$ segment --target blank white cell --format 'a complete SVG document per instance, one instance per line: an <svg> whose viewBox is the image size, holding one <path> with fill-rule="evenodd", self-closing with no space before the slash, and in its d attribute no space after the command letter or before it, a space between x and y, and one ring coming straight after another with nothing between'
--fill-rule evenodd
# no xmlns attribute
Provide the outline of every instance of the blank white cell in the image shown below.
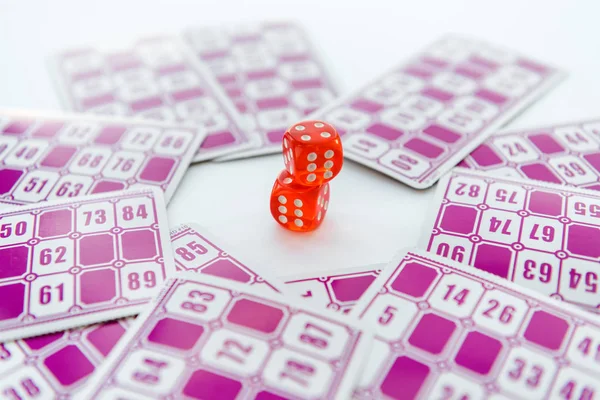
<svg viewBox="0 0 600 400"><path fill-rule="evenodd" d="M452 130L467 134L476 132L483 127L485 121L471 113L467 113L457 109L449 109L438 115L436 119L440 124L446 126Z"/></svg>
<svg viewBox="0 0 600 400"><path fill-rule="evenodd" d="M72 83L71 90L74 96L82 99L101 96L101 95L112 92L114 88L112 81L108 77L104 76L99 76L95 77L92 77L78 81Z"/></svg>
<svg viewBox="0 0 600 400"><path fill-rule="evenodd" d="M421 114L412 110L401 107L393 107L383 110L380 114L381 121L389 125L404 131L414 131L424 126L427 120L424 115Z"/></svg>
<svg viewBox="0 0 600 400"><path fill-rule="evenodd" d="M153 82L135 82L129 84L125 86L122 86L117 89L117 96L121 99L126 102L131 102L156 96L160 93L159 87Z"/></svg>
<svg viewBox="0 0 600 400"><path fill-rule="evenodd" d="M308 88L310 89L294 90L291 94L291 102L297 107L301 109L306 110L320 108L334 99L334 96L330 89L324 88Z"/></svg>
<svg viewBox="0 0 600 400"><path fill-rule="evenodd" d="M407 92L405 88L401 86L388 86L383 83L379 83L373 85L369 87L363 91L362 96L363 97L376 103L386 105L386 106L397 105L401 103L403 99L407 97Z"/></svg>
<svg viewBox="0 0 600 400"><path fill-rule="evenodd" d="M280 97L285 95L289 90L288 84L280 78L267 78L265 79L255 80L248 82L245 86L244 91L248 98L256 100L260 99Z"/></svg>
<svg viewBox="0 0 600 400"><path fill-rule="evenodd" d="M477 83L471 79L451 72L442 72L434 76L431 82L433 86L448 92L458 95L463 95L468 94L474 91L477 87Z"/></svg>
<svg viewBox="0 0 600 400"><path fill-rule="evenodd" d="M133 84L145 84L149 82L153 82L155 80L154 73L148 68L141 67L139 68L134 68L128 69L121 71L114 72L112 76L115 82L115 85L119 87L126 86Z"/></svg>
<svg viewBox="0 0 600 400"><path fill-rule="evenodd" d="M76 56L66 57L61 61L61 67L66 71L68 75L76 75L83 72L87 72L97 70L102 68L104 63L102 55L98 53L92 52L88 52Z"/></svg>
<svg viewBox="0 0 600 400"><path fill-rule="evenodd" d="M292 108L282 108L276 109L259 111L256 115L259 126L266 130L286 129L300 118L300 115L298 111Z"/></svg>
<svg viewBox="0 0 600 400"><path fill-rule="evenodd" d="M190 70L185 70L187 71L182 71L165 75L159 78L158 83L163 90L167 92L174 92L194 88L201 86L201 82L202 83L198 74Z"/></svg>
<svg viewBox="0 0 600 400"><path fill-rule="evenodd" d="M213 98L205 97L204 97L194 99L177 103L175 109L178 116L182 118L188 118L197 121L202 121L206 120L219 111L219 106Z"/></svg>
<svg viewBox="0 0 600 400"><path fill-rule="evenodd" d="M416 92L422 89L426 84L420 79L416 77L399 72L395 72L388 75L379 82L376 86L388 88L397 92L398 93L411 93Z"/></svg>
<svg viewBox="0 0 600 400"><path fill-rule="evenodd" d="M495 117L499 112L499 107L478 97L470 96L461 96L453 101L453 107L463 113L482 120L489 120Z"/></svg>
<svg viewBox="0 0 600 400"><path fill-rule="evenodd" d="M135 115L140 118L164 122L175 122L177 118L173 110L169 107L155 107L150 109L139 112L138 111Z"/></svg>
<svg viewBox="0 0 600 400"><path fill-rule="evenodd" d="M424 96L419 94L414 94L407 97L401 104L402 108L408 110L413 113L421 114L429 118L431 118L435 116L444 109L444 105L440 102L429 97Z"/></svg>
<svg viewBox="0 0 600 400"><path fill-rule="evenodd" d="M316 62L309 60L304 61L286 62L281 64L279 67L279 72L285 79L290 80L302 80L319 78L321 76L321 72Z"/></svg>
<svg viewBox="0 0 600 400"><path fill-rule="evenodd" d="M342 130L354 132L359 131L368 127L370 123L371 119L370 115L360 111L344 107L339 107L327 113L325 119L333 125Z"/></svg>

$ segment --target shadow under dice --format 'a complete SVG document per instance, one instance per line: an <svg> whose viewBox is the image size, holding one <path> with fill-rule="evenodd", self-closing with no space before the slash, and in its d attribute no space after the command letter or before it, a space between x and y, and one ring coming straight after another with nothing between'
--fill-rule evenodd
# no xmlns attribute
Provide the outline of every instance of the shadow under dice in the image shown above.
<svg viewBox="0 0 600 400"><path fill-rule="evenodd" d="M288 171L284 170L279 175L273 187L271 195L270 206L271 212L274 218L284 227L291 230L305 232L314 230L320 225L324 218L328 208L330 192L328 182L321 186L304 186L297 183Z"/></svg>
<svg viewBox="0 0 600 400"><path fill-rule="evenodd" d="M317 186L330 181L340 172L343 162L343 152L341 140L335 128L329 124L318 121L305 121L289 128L284 135L283 142L283 155L287 171L294 176L299 184L307 186Z"/></svg>

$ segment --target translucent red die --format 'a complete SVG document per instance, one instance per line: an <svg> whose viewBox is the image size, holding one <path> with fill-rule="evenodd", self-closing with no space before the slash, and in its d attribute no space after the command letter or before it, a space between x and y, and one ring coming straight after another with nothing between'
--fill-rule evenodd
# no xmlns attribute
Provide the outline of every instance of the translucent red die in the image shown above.
<svg viewBox="0 0 600 400"><path fill-rule="evenodd" d="M337 176L343 165L343 152L342 143L339 135L333 126L323 121L311 120L295 124L286 131L283 137L283 154L286 170L293 176L299 184L307 186L316 186L324 184Z"/></svg>
<svg viewBox="0 0 600 400"><path fill-rule="evenodd" d="M299 184L291 174L287 170L283 170L277 178L272 189L270 201L270 207L271 213L277 222L288 230L306 232L316 229L322 223L328 208L330 192L328 183L318 186L307 186Z"/></svg>

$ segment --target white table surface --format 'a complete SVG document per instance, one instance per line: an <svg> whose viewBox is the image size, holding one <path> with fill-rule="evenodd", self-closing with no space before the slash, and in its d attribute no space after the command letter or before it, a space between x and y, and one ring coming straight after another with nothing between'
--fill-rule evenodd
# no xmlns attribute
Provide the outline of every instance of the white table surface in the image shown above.
<svg viewBox="0 0 600 400"><path fill-rule="evenodd" d="M72 45L127 41L148 33L175 33L187 26L273 19L294 19L302 23L323 51L344 92L351 90L447 32L464 33L513 48L566 69L570 77L510 123L509 127L539 126L600 116L600 29L598 25L600 1L515 1L487 2L479 0L400 1L396 0L335 1L315 0L290 1L274 0L129 1L125 0L79 1L32 1L0 0L0 107L59 110L60 105L46 67L46 56ZM307 235L288 232L276 225L269 212L269 196L274 179L283 166L281 155L274 155L224 163L201 163L191 167L169 206L170 225L195 221L234 246L240 255L264 264L278 275L285 275L357 266L388 261L401 247L416 246L435 188L418 191L347 160L341 173L331 184L332 198L326 219L318 230Z"/></svg>

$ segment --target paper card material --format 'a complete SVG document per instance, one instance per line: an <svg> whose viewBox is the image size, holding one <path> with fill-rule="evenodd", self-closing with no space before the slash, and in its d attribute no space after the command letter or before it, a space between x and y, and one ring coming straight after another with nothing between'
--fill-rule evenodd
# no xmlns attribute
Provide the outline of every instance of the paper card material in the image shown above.
<svg viewBox="0 0 600 400"><path fill-rule="evenodd" d="M0 329L0 342L39 335L138 314L157 292L166 278L175 272L167 228L165 207L162 193L154 189L140 190L88 196L68 201L50 202L39 205L16 207L0 212Z"/></svg>
<svg viewBox="0 0 600 400"><path fill-rule="evenodd" d="M0 110L0 202L19 205L50 200L68 199L82 195L135 188L156 187L165 193L166 201L170 199L181 180L204 134L196 129L170 124L71 114Z"/></svg>
<svg viewBox="0 0 600 400"><path fill-rule="evenodd" d="M258 23L249 25L212 28L196 28L187 30L185 37L199 59L207 65L223 89L246 119L248 125L260 134L260 147L227 156L223 159L240 158L255 155L276 153L281 152L282 133L293 124L305 118L306 115L330 102L338 93L337 86L329 74L323 59L302 28L295 23L282 21L274 23Z"/></svg>
<svg viewBox="0 0 600 400"><path fill-rule="evenodd" d="M273 276L266 268L261 269L254 265L241 261L233 256L232 253L236 254L235 250L221 239L215 237L205 229L196 224L188 223L179 226L171 230L171 244L176 267L178 271L192 271L220 277L251 285L258 288L265 288L269 291L286 293L286 289L282 281Z"/></svg>
<svg viewBox="0 0 600 400"><path fill-rule="evenodd" d="M473 266L560 300L595 309L600 305L600 294L598 288L600 245L600 195L596 192L517 178L499 177L479 172L456 168L439 182L430 219L424 226L424 235L419 246L436 254Z"/></svg>
<svg viewBox="0 0 600 400"><path fill-rule="evenodd" d="M112 49L93 47L75 49L63 52L52 59L52 71L65 106L71 110L106 115L133 115L144 118L165 121L201 125L208 134L193 160L200 161L209 159L253 146L253 135L244 127L240 116L233 105L212 79L209 72L197 62L195 56L187 51L187 47L175 37L158 36L141 39L126 48Z"/></svg>
<svg viewBox="0 0 600 400"><path fill-rule="evenodd" d="M379 274L384 266L384 264L376 264L367 266L352 268L345 268L323 271L317 274L315 272L290 276L285 276L281 278L285 283L286 289L288 293L291 291L302 297L303 299L316 307L329 309L347 314Z"/></svg>
<svg viewBox="0 0 600 400"><path fill-rule="evenodd" d="M88 379L124 334L130 323L127 318L91 326L0 344L0 393L3 399L73 399L77 398Z"/></svg>
<svg viewBox="0 0 600 400"><path fill-rule="evenodd" d="M308 118L323 119L334 125L343 136L345 156L415 188L422 189L431 186L446 172L463 159L489 136L562 79L563 74L552 66L489 44L457 36L446 36L407 61L386 72L358 90L333 102Z"/></svg>
<svg viewBox="0 0 600 400"><path fill-rule="evenodd" d="M600 119L589 121L526 129L517 131L512 130L504 131L494 134L459 164L460 166L506 176L520 177L596 190L600 190Z"/></svg>
<svg viewBox="0 0 600 400"><path fill-rule="evenodd" d="M595 359L600 341L600 324L595 315L556 301L489 274L419 250L410 250L395 257L363 296L351 314L360 317L363 325L374 327L376 338L357 390L357 398L420 399L523 399L586 399L600 392L600 365Z"/></svg>
<svg viewBox="0 0 600 400"><path fill-rule="evenodd" d="M136 399L161 398L193 398L206 400L253 399L349 399L362 362L372 338L357 326L355 320L326 311L318 312L304 306L300 300L288 298L233 281L190 272L185 272L168 281L160 295L127 333L92 380L84 398L112 399L119 396Z"/></svg>

